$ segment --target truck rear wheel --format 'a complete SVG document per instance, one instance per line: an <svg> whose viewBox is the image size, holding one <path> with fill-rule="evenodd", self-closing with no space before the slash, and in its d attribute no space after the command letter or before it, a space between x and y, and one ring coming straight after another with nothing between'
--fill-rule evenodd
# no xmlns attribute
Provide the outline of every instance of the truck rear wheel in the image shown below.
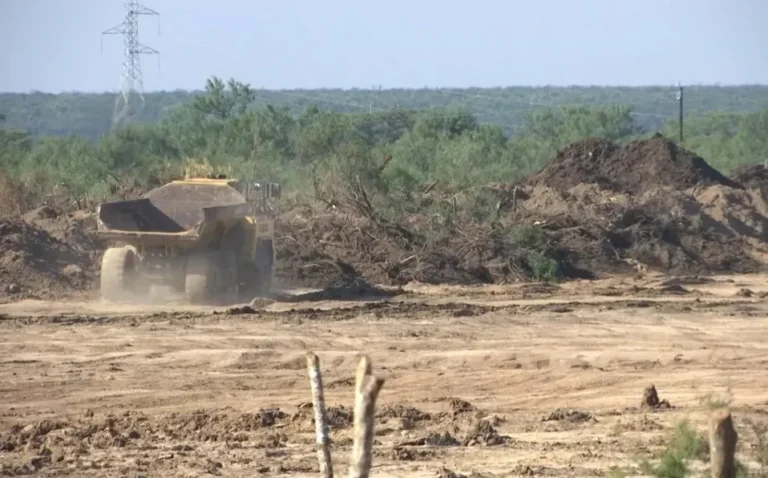
<svg viewBox="0 0 768 478"><path fill-rule="evenodd" d="M215 269L215 262L210 254L197 254L190 256L186 264L185 291L189 303L196 304L201 304L207 302L210 298L215 287L216 272Z"/></svg>
<svg viewBox="0 0 768 478"><path fill-rule="evenodd" d="M101 262L100 287L102 298L112 301L128 298L135 293L136 278L137 270L136 264L137 260L135 249L129 246L117 248L109 248L105 252Z"/></svg>
<svg viewBox="0 0 768 478"><path fill-rule="evenodd" d="M186 267L185 290L188 301L193 304L202 304L217 301L230 302L235 298L237 290L237 258L233 253L224 251L196 254L188 259Z"/></svg>

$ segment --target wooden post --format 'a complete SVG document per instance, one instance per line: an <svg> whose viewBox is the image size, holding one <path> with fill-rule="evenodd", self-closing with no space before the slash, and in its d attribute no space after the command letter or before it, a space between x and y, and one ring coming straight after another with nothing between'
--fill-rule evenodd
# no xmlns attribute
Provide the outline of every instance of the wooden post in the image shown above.
<svg viewBox="0 0 768 478"><path fill-rule="evenodd" d="M333 474L330 445L328 435L328 429L322 377L320 369L319 359L313 352L307 352L307 367L311 385L315 422L317 451L321 475L325 478L333 478Z"/></svg>
<svg viewBox="0 0 768 478"><path fill-rule="evenodd" d="M354 412L354 440L350 465L349 478L369 478L372 462L372 452L374 436L374 420L376 400L384 380L371 375L371 364L368 356L363 356L359 363L356 378L356 392Z"/></svg>
<svg viewBox="0 0 768 478"><path fill-rule="evenodd" d="M364 381L366 377L372 375L372 366L369 358L367 355L363 355L360 360L357 369L356 373L355 388L355 397L361 392Z"/></svg>
<svg viewBox="0 0 768 478"><path fill-rule="evenodd" d="M731 414L729 410L716 410L711 416L710 427L710 444L711 466L712 478L735 478L736 474L735 459L735 453L738 436L734 428Z"/></svg>

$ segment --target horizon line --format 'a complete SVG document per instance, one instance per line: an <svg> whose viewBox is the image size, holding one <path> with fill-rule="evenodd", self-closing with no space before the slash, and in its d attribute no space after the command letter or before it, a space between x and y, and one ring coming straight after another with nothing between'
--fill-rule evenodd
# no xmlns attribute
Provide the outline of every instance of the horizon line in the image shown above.
<svg viewBox="0 0 768 478"><path fill-rule="evenodd" d="M340 92L365 92L374 93L407 91L476 90L535 89L634 89L665 88L676 89L678 84L656 84L634 85L610 84L580 84L560 85L556 84L489 86L450 86L394 87L382 88L374 87L347 87L276 88L255 87L246 82L241 82L251 87L254 92ZM68 94L73 95L109 95L118 94L120 90L66 90L50 91L31 89L26 91L0 91L0 95L31 95L35 94L54 95ZM700 83L680 84L684 88L723 88L768 87L768 83L741 83L725 84L717 82L715 83ZM202 88L188 89L184 88L145 90L143 94L155 94L184 92L189 93L205 91L203 86Z"/></svg>

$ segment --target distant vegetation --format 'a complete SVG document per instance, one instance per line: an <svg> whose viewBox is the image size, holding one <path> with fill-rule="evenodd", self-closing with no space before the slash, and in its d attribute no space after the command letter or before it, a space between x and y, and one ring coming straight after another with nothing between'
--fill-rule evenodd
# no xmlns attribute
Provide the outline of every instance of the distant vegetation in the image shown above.
<svg viewBox="0 0 768 478"><path fill-rule="evenodd" d="M330 178L360 178L383 195L404 194L418 185L433 183L458 187L515 180L542 166L558 149L573 141L596 135L622 143L660 131L676 140L678 127L675 87L621 88L511 88L447 90L363 90L261 91L235 81L225 82L213 77L201 92L167 92L146 94L146 106L137 124L110 131L114 94L1 94L0 103L0 162L7 191L18 191L22 206L43 200L43 195L65 195L82 207L118 193L145 189L178 173L185 158L204 159L235 174L275 179L291 188L322 196ZM701 86L686 88L685 145L725 172L740 164L762 162L768 158L768 86L725 87Z"/></svg>
<svg viewBox="0 0 768 478"><path fill-rule="evenodd" d="M262 109L269 105L279 109L286 107L293 114L299 114L312 105L322 110L353 113L384 112L399 108L408 110L445 109L462 109L475 116L479 122L499 125L509 135L521 132L527 114L547 107L628 105L632 107L634 123L645 132L660 130L669 119L677 119L676 87L519 87L497 88L357 90L324 89L312 90L252 90L252 108ZM95 138L109 132L115 96L111 93L96 94L84 93L50 94L35 92L28 94L0 93L0 111L6 115L8 124L25 129L34 135L77 135ZM687 113L726 112L758 112L768 108L768 86L745 86L729 87L707 86L686 86L685 91L685 105ZM137 121L145 123L167 119L175 107L191 103L195 97L207 93L203 90L155 92L145 94L146 106Z"/></svg>

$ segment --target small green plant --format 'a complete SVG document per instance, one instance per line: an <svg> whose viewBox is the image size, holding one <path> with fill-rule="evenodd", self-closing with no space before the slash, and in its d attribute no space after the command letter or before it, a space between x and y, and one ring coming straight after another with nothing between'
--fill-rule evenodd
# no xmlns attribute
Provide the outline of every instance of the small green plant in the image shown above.
<svg viewBox="0 0 768 478"><path fill-rule="evenodd" d="M750 476L749 471L747 467L744 463L737 459L735 463L735 476L738 478L746 478ZM766 476L762 469L758 476L762 478Z"/></svg>
<svg viewBox="0 0 768 478"><path fill-rule="evenodd" d="M625 426L622 422L618 422L613 425L613 426L610 432L610 436L620 437L625 431Z"/></svg>
<svg viewBox="0 0 768 478"><path fill-rule="evenodd" d="M615 465L610 468L609 473L609 477L612 478L626 478L628 475L627 471L622 468L618 466Z"/></svg>
<svg viewBox="0 0 768 478"><path fill-rule="evenodd" d="M522 225L512 227L505 231L503 238L509 251L516 257L524 263L531 277L536 280L549 283L556 282L560 274L559 262L548 256L548 237L546 232L539 228L531 226Z"/></svg>
<svg viewBox="0 0 768 478"><path fill-rule="evenodd" d="M688 468L683 457L673 451L668 449L663 452L659 464L653 464L647 461L640 466L644 474L650 475L659 478L683 478L687 476L689 472Z"/></svg>
<svg viewBox="0 0 768 478"><path fill-rule="evenodd" d="M544 247L547 240L546 232L539 228L531 226L517 226L510 229L507 234L507 241L516 247L536 250L541 249Z"/></svg>
<svg viewBox="0 0 768 478"><path fill-rule="evenodd" d="M674 431L670 447L672 451L686 459L707 459L709 452L709 444L707 438L690 424L688 420L684 419L677 424Z"/></svg>
<svg viewBox="0 0 768 478"><path fill-rule="evenodd" d="M537 253L530 254L528 259L532 272L533 278L536 280L549 283L556 282L558 277L559 269L557 261L553 259Z"/></svg>
<svg viewBox="0 0 768 478"><path fill-rule="evenodd" d="M688 422L685 418L676 425L666 449L662 451L658 463L653 463L647 460L641 461L640 468L643 474L654 476L658 478L683 478L689 475L689 470L688 462L695 459L706 460L709 454L709 447L706 438Z"/></svg>

